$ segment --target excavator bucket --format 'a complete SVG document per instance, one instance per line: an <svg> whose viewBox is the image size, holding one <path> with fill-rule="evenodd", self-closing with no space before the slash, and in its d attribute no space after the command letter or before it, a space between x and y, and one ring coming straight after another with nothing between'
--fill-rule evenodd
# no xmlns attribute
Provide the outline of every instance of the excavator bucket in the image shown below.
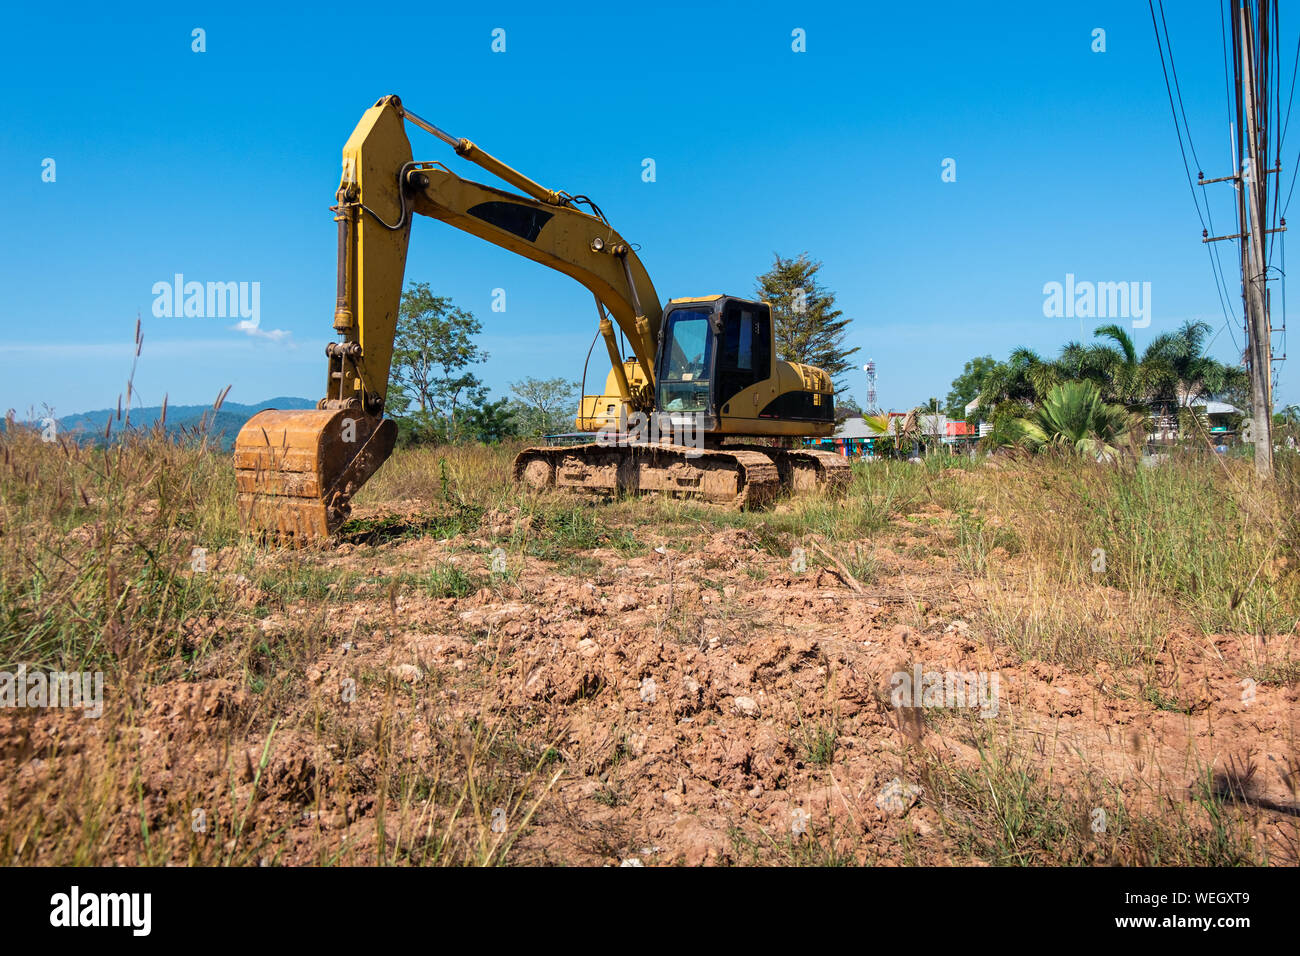
<svg viewBox="0 0 1300 956"><path fill-rule="evenodd" d="M252 417L238 433L235 446L237 505L242 526L248 533L299 546L330 538L347 519L351 512L350 499L392 453L397 431L394 421L364 414L354 407L311 410L265 410Z"/></svg>

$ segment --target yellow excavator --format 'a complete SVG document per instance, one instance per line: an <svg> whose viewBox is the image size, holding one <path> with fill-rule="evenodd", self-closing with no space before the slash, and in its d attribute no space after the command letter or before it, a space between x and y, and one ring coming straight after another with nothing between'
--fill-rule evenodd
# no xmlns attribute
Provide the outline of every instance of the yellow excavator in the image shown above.
<svg viewBox="0 0 1300 956"><path fill-rule="evenodd" d="M834 427L833 385L825 370L780 360L775 354L770 305L724 295L672 299L664 308L640 258L589 198L542 187L465 139L455 138L406 109L392 94L368 109L342 150L343 170L333 209L338 227L337 301L333 326L341 340L328 344L326 394L314 410L265 410L252 417L236 436L235 463L240 520L250 532L303 541L328 538L349 518L351 498L392 453L398 430L384 415L411 222L415 213L431 217L570 276L592 292L611 365L603 394L583 396L575 425L594 439L578 444L525 448L514 461L514 478L528 487L603 493L664 492L747 508L767 502L784 486L796 491L848 483L848 462L836 454L797 447L799 438L830 436ZM428 132L521 193L464 180L439 162L413 162L405 122ZM616 323L633 355L624 357L614 332Z"/></svg>

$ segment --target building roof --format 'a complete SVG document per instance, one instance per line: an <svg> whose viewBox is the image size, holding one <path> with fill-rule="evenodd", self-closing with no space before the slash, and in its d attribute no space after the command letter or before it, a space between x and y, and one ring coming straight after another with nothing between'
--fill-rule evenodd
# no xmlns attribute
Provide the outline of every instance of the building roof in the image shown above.
<svg viewBox="0 0 1300 956"><path fill-rule="evenodd" d="M876 430L860 416L848 417L836 430L833 437L839 439L868 439L891 435L893 431L893 419L904 417L899 413L891 413L890 429L885 431ZM923 437L946 436L949 421L944 414L934 415L926 414L918 416L918 425Z"/></svg>
<svg viewBox="0 0 1300 956"><path fill-rule="evenodd" d="M1204 408L1206 414L1211 415L1240 413L1239 409L1230 404L1214 400L1204 399L1190 399L1185 395L1180 400L1180 405L1187 407Z"/></svg>
<svg viewBox="0 0 1300 956"><path fill-rule="evenodd" d="M872 428L862 417L848 417L834 432L834 438L851 439L864 439L878 437L887 433Z"/></svg>

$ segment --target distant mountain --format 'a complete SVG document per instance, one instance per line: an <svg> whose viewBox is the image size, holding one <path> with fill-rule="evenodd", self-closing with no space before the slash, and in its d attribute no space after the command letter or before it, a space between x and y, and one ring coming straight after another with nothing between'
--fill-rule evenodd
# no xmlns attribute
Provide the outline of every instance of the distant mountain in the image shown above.
<svg viewBox="0 0 1300 956"><path fill-rule="evenodd" d="M227 401L215 415L210 405L167 406L166 431L173 435L196 432L201 428L220 443L223 449L229 451L239 430L251 416L264 409L310 409L316 407L316 402L308 399L281 396L250 405ZM110 408L65 416L57 420L58 433L92 441L101 441L107 422L114 418L111 435L119 434L126 424L124 409L122 421L117 420L117 408ZM162 406L131 408L129 419L131 429L149 429L157 423L162 413Z"/></svg>
<svg viewBox="0 0 1300 956"><path fill-rule="evenodd" d="M291 397L277 397L251 405L226 401L217 415L218 419L227 416L240 417L240 425L258 411L270 408L289 409L307 409L316 407L315 401ZM108 420L117 416L117 408L108 408L61 417L57 423L60 431L68 432L77 431L102 433ZM211 418L211 404L205 405L167 405L167 424L170 430L172 425L197 425L200 418L207 412ZM130 413L130 422L133 427L151 427L156 423L162 412L161 406L131 408Z"/></svg>

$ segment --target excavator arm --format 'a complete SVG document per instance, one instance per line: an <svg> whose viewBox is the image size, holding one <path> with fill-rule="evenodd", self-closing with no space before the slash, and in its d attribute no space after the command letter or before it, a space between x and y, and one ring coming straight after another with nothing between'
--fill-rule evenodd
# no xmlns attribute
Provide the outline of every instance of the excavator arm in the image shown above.
<svg viewBox="0 0 1300 956"><path fill-rule="evenodd" d="M416 213L436 219L574 278L595 295L618 398L631 407L648 408L662 313L656 290L632 246L608 224L593 203L591 214L577 207L585 199L542 187L468 141L455 138L404 109L397 96L387 96L367 110L343 149L343 170L333 209L338 227L337 299L333 327L341 340L327 345L328 373L325 396L314 411L263 411L249 420L236 438L235 461L240 513L249 530L300 540L328 537L348 518L351 498L392 452L397 428L384 414L412 217ZM520 190L520 194L462 179L438 162L413 162L405 120L436 135L460 155ZM635 356L635 365L626 366L614 339L614 323L621 329Z"/></svg>
<svg viewBox="0 0 1300 956"><path fill-rule="evenodd" d="M367 112L343 151L344 174L339 191L339 297L334 326L344 340L339 356L346 368L331 367L331 384L341 381L335 373L344 371L342 398L351 392L373 411L381 410L390 366L412 212L438 220L567 275L589 289L624 334L647 380L651 380L661 317L659 299L647 272L631 247L605 220L577 208L573 197L542 187L466 140L454 138L403 109L397 96L388 96ZM401 120L410 119L451 145L461 155L523 191L526 196L463 179L438 162L413 162ZM346 347L354 341L360 348L356 363L348 361L359 350Z"/></svg>

